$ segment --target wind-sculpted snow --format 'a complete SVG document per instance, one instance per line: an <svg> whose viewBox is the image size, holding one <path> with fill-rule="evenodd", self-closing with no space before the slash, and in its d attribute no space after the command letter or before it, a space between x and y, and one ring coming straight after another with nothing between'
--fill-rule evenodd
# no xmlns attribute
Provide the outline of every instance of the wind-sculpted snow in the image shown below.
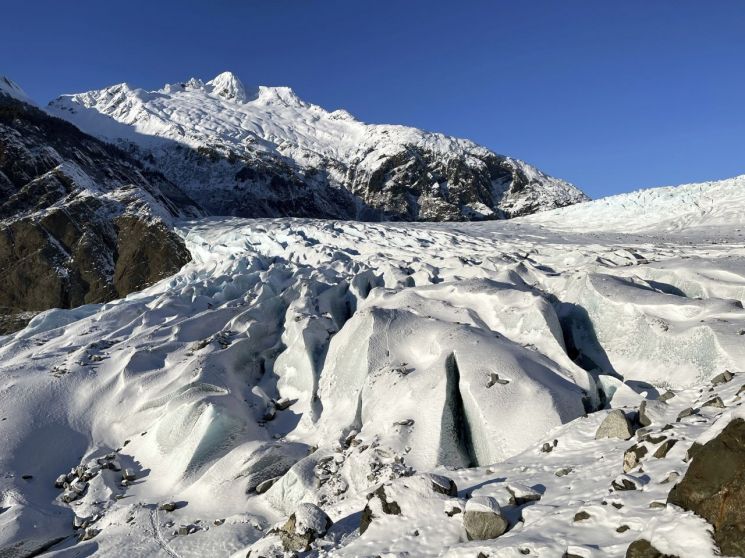
<svg viewBox="0 0 745 558"><path fill-rule="evenodd" d="M23 330L0 341L0 550L15 546L19 556L53 543L51 556L246 556L249 546L267 548L282 537L269 529L307 503L320 505L335 524L311 549L310 556L474 556L478 554L560 556L571 547L577 556L622 556L630 542L644 535L671 552L685 539L700 557L714 555L704 521L673 508L649 509L670 490L661 480L685 471L684 452L719 416L703 402L716 394L733 406L741 377L712 393L698 391L726 368L736 371L745 360L742 341L745 333L745 246L734 227L687 236L660 230L642 234L560 232L525 220L474 224L370 224L299 219L253 220L215 218L180 224L180 232L193 258L179 273L123 300L40 314ZM669 421L676 444L666 459L654 458L626 476L638 490L608 493L632 441L593 437L607 407L626 408L630 416L644 398L655 399L668 388L678 395L651 414L660 430ZM491 541L468 541L462 524L466 498L493 497L510 525L507 533ZM458 485L458 496L451 495L423 472L449 476ZM75 517L88 526L82 542L72 528ZM55 489L55 479L82 465L76 472ZM360 535L361 513L370 523ZM687 406L693 414L674 422ZM590 519L574 519L583 510Z"/></svg>

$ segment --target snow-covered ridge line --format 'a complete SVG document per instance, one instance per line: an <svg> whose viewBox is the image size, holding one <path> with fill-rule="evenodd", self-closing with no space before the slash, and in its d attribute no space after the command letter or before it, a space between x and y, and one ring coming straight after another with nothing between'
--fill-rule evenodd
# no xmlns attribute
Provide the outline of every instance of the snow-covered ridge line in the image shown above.
<svg viewBox="0 0 745 558"><path fill-rule="evenodd" d="M716 181L650 188L585 202L572 207L562 208L522 218L527 223L544 225L555 229L591 231L596 230L616 230L622 232L635 232L647 230L668 231L683 231L691 228L721 226L745 226L745 212L741 211L745 203L745 174L731 178Z"/></svg>
<svg viewBox="0 0 745 558"><path fill-rule="evenodd" d="M34 104L32 100L28 96L19 85L6 76L0 75L0 95L6 95L29 104Z"/></svg>
<svg viewBox="0 0 745 558"><path fill-rule="evenodd" d="M329 111L301 100L289 87L245 87L235 75L225 72L208 81L194 78L149 92L123 83L96 91L60 96L46 108L53 115L67 119L86 132L109 141L135 145L143 159L185 189L193 198L202 199L213 213L246 216L272 216L306 196L310 201L298 203L307 212L288 211L287 215L375 220L459 220L512 216L559 207L588 199L580 190L565 181L548 176L525 162L496 154L470 141L404 126L362 123L344 110ZM209 164L177 149L185 145L212 159Z"/></svg>

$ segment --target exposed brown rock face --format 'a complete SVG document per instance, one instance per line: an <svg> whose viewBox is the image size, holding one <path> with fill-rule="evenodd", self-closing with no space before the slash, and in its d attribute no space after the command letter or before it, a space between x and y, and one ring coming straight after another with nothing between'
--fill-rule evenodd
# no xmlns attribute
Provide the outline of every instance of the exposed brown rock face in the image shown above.
<svg viewBox="0 0 745 558"><path fill-rule="evenodd" d="M738 418L731 421L719 435L696 450L688 470L680 483L670 491L667 502L694 512L711 523L714 528L714 538L723 554L730 556L745 556L745 420Z"/></svg>
<svg viewBox="0 0 745 558"><path fill-rule="evenodd" d="M678 558L675 556L662 553L658 550L648 541L644 539L639 539L630 544L626 553L626 558Z"/></svg>
<svg viewBox="0 0 745 558"><path fill-rule="evenodd" d="M140 289L175 272L190 259L182 240L172 231L169 222L172 217L196 214L196 207L174 186L158 175L144 172L124 153L84 134L68 123L49 116L31 106L0 95L0 335L23 327L34 314L50 308L68 308L88 303L107 301Z"/></svg>

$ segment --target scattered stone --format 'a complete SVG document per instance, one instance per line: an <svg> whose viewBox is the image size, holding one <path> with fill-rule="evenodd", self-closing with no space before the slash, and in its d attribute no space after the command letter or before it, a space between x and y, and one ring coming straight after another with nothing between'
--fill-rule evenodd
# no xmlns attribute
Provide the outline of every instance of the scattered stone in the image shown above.
<svg viewBox="0 0 745 558"><path fill-rule="evenodd" d="M653 428L648 426L649 427L642 427L636 430L636 434L637 440L643 440L645 436L646 436L655 430Z"/></svg>
<svg viewBox="0 0 745 558"><path fill-rule="evenodd" d="M24 480L29 480L33 479L33 475L27 474L25 474L20 477Z"/></svg>
<svg viewBox="0 0 745 558"><path fill-rule="evenodd" d="M590 518L591 516L588 512L584 511L580 511L574 515L574 519L573 520L574 522L578 522L586 520Z"/></svg>
<svg viewBox="0 0 745 558"><path fill-rule="evenodd" d="M636 467L640 463L642 458L647 455L648 451L647 447L643 445L635 444L628 449L624 454L623 467L624 472L627 473Z"/></svg>
<svg viewBox="0 0 745 558"><path fill-rule="evenodd" d="M68 476L64 474L60 474L56 479L54 484L55 488L61 489L64 488L68 481L67 477Z"/></svg>
<svg viewBox="0 0 745 558"><path fill-rule="evenodd" d="M677 443L677 439L666 439L655 451L653 456L658 459L664 458L672 448Z"/></svg>
<svg viewBox="0 0 745 558"><path fill-rule="evenodd" d="M556 438L552 443L546 442L542 445L541 450L542 452L546 453L550 453L558 445L558 441Z"/></svg>
<svg viewBox="0 0 745 558"><path fill-rule="evenodd" d="M224 524L225 520L224 518L219 518L221 519L216 519L212 522L216 526L220 526Z"/></svg>
<svg viewBox="0 0 745 558"><path fill-rule="evenodd" d="M745 420L736 417L718 435L695 451L689 467L682 480L672 488L668 496L667 502L693 512L711 523L714 529L714 539L723 554L735 556L745 556Z"/></svg>
<svg viewBox="0 0 745 558"><path fill-rule="evenodd" d="M623 533L629 530L630 528L629 526L624 524L624 525L619 526L616 530L616 532L621 533Z"/></svg>
<svg viewBox="0 0 745 558"><path fill-rule="evenodd" d="M667 404L658 400L645 400L640 403L638 416L639 422L642 426L649 426L658 421L664 416Z"/></svg>
<svg viewBox="0 0 745 558"><path fill-rule="evenodd" d="M703 403L702 407L706 407L725 408L723 401L720 396L716 396Z"/></svg>
<svg viewBox="0 0 745 558"><path fill-rule="evenodd" d="M566 467L558 469L555 473L555 476L560 477L566 476L567 475L573 471L573 467Z"/></svg>
<svg viewBox="0 0 745 558"><path fill-rule="evenodd" d="M287 521L277 532L281 539L283 548L289 552L302 552L310 550L311 543L325 535L333 523L326 513L317 506L311 503L301 503Z"/></svg>
<svg viewBox="0 0 745 558"><path fill-rule="evenodd" d="M499 378L498 374L491 372L489 375L489 379L486 385L487 388L490 388L496 384L503 385L509 384L509 380Z"/></svg>
<svg viewBox="0 0 745 558"><path fill-rule="evenodd" d="M456 483L451 479L442 475L427 473L423 475L423 476L431 481L433 491L442 494L453 497L458 496L458 491Z"/></svg>
<svg viewBox="0 0 745 558"><path fill-rule="evenodd" d="M658 400L664 402L666 402L675 397L677 395L672 391L668 390L661 395L660 396Z"/></svg>
<svg viewBox="0 0 745 558"><path fill-rule="evenodd" d="M652 509L659 509L667 507L665 502L654 501L649 504L649 508Z"/></svg>
<svg viewBox="0 0 745 558"><path fill-rule="evenodd" d="M446 508L445 512L448 517L452 517L455 515L462 513L463 510L457 505L450 502L446 502Z"/></svg>
<svg viewBox="0 0 745 558"><path fill-rule="evenodd" d="M509 483L506 487L507 490L511 495L509 502L512 505L517 506L521 506L531 502L539 501L541 499L542 495L532 488L520 483Z"/></svg>
<svg viewBox="0 0 745 558"><path fill-rule="evenodd" d="M595 436L595 440L606 438L617 438L627 440L632 437L633 433L629 422L624 412L620 408L612 411L608 414L600 425Z"/></svg>
<svg viewBox="0 0 745 558"><path fill-rule="evenodd" d="M620 509L624 507L622 503L618 502L614 502L610 504L616 509Z"/></svg>
<svg viewBox="0 0 745 558"><path fill-rule="evenodd" d="M178 508L177 507L176 503L172 502L167 502L160 504L159 509L163 511L171 512L176 510Z"/></svg>
<svg viewBox="0 0 745 558"><path fill-rule="evenodd" d="M625 474L621 475L612 481L611 485L614 490L618 491L622 491L637 490L641 485L641 481L637 478L630 475Z"/></svg>
<svg viewBox="0 0 745 558"><path fill-rule="evenodd" d="M129 469L124 469L122 476L123 480L131 482L132 481L136 480L136 475L133 470L128 468Z"/></svg>
<svg viewBox="0 0 745 558"><path fill-rule="evenodd" d="M676 481L680 476L679 472L674 471L670 472L666 478L659 483L661 484L665 484Z"/></svg>
<svg viewBox="0 0 745 558"><path fill-rule="evenodd" d="M80 538L80 541L86 541L91 539L95 537L100 531L97 529L90 527L89 527L85 529Z"/></svg>
<svg viewBox="0 0 745 558"><path fill-rule="evenodd" d="M465 511L463 515L463 523L467 536L469 540L485 540L497 538L506 532L509 525L506 519L502 516L500 507L496 499L488 496L477 496L470 499L466 504Z"/></svg>
<svg viewBox="0 0 745 558"><path fill-rule="evenodd" d="M724 372L715 376L711 380L711 384L714 386L720 385L731 381L734 376L729 370L725 370Z"/></svg>
<svg viewBox="0 0 745 558"><path fill-rule="evenodd" d="M401 509L397 502L389 500L385 492L385 486L382 485L372 493L368 495L368 502L362 512L360 520L360 534L364 533L372 522L375 517L379 517L381 513L388 515L401 515Z"/></svg>
<svg viewBox="0 0 745 558"><path fill-rule="evenodd" d="M679 422L684 418L692 415L695 413L694 409L689 407L690 408L683 409L678 415L676 421Z"/></svg>
<svg viewBox="0 0 745 558"><path fill-rule="evenodd" d="M625 557L628 558L677 558L676 556L664 554L659 551L648 541L644 539L639 539L639 540L632 542L627 549Z"/></svg>
<svg viewBox="0 0 745 558"><path fill-rule="evenodd" d="M410 419L406 419L399 421L394 422L394 426L402 426L406 427L411 426L415 423L414 419L408 418Z"/></svg>

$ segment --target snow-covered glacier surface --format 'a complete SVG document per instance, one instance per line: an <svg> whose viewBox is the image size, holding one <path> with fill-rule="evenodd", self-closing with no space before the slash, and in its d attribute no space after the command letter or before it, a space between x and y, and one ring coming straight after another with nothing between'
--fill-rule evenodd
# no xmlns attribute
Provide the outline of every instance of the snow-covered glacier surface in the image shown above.
<svg viewBox="0 0 745 558"><path fill-rule="evenodd" d="M204 219L179 225L193 258L178 274L128 298L105 304L41 313L23 331L0 339L0 543L3 556L27 556L44 549L45 556L275 556L278 536L270 531L306 502L318 504L335 522L307 553L318 556L623 556L630 542L645 536L665 553L702 557L715 555L705 521L664 503L672 481L688 467L683 458L690 444L716 426L719 415L737 413L743 374L709 391L711 378L726 370L740 372L745 362L745 240L738 226L745 207L741 178L730 182L638 195L635 203L669 194L673 202L645 212L634 206L626 233L609 217L590 228L599 204L628 212L629 197L620 197L512 221L458 224L376 224L298 219ZM614 490L611 483L624 473L624 452L636 440L594 439L598 426L613 407L633 413L646 398L653 428L678 441L668 453L626 473L635 490ZM463 526L463 509L491 509L498 503L510 525L496 540L469 541ZM425 472L447 476L457 484L458 495L430 488L440 481ZM382 513L367 496L382 485L389 505ZM365 506L373 506L372 522L359 534ZM716 394L729 409L701 405ZM679 412L690 407L698 410L676 422Z"/></svg>

